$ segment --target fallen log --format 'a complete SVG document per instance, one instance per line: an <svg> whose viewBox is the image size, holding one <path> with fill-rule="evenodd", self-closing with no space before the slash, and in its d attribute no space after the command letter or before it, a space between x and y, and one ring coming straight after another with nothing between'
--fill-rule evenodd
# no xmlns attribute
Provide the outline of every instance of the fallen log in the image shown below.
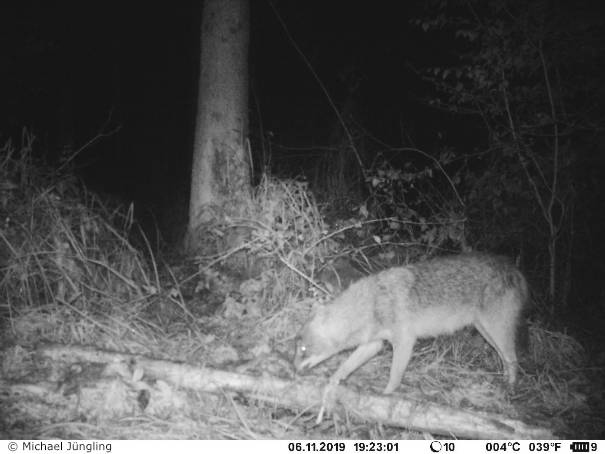
<svg viewBox="0 0 605 454"><path fill-rule="evenodd" d="M232 391L244 394L251 398L296 409L320 408L323 389L307 381L299 380L294 381L265 376L257 376L163 360L152 359L142 356L101 350L91 347L44 344L37 349L38 354L53 361L69 364L86 362L104 365L103 377L113 374L132 380L150 379L163 381L177 387L212 393ZM331 410L337 412L346 411L362 420L378 422L387 425L431 433L470 439L554 439L553 434L546 429L525 424L521 421L489 413L457 409L429 402L422 402L406 399L400 395L389 396L359 393L339 384L334 390L335 401L340 403ZM153 399L153 387L151 387L148 399Z"/></svg>

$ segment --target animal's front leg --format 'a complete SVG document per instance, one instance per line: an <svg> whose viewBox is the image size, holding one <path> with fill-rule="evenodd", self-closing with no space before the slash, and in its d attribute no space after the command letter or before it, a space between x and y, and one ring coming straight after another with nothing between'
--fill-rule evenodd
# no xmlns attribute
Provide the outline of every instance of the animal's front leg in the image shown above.
<svg viewBox="0 0 605 454"><path fill-rule="evenodd" d="M346 379L349 375L363 364L373 357L382 349L383 341L374 341L360 345L340 366L330 379L325 388L322 399L322 405L316 421L318 425L322 420L325 409L329 411L334 407L336 387L340 381Z"/></svg>
<svg viewBox="0 0 605 454"><path fill-rule="evenodd" d="M381 339L360 345L340 366L330 379L330 384L336 385L342 380L346 379L349 375L366 362L377 354L383 348L383 343Z"/></svg>

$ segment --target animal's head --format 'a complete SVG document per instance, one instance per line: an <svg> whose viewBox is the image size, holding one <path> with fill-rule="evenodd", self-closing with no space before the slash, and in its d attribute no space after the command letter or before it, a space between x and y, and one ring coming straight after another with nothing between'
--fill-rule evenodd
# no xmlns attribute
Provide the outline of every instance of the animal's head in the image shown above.
<svg viewBox="0 0 605 454"><path fill-rule="evenodd" d="M314 309L311 317L303 327L296 338L296 349L294 359L294 366L298 372L303 372L311 368L344 349L338 335L340 331L340 320L334 320L334 316L329 305L317 305Z"/></svg>

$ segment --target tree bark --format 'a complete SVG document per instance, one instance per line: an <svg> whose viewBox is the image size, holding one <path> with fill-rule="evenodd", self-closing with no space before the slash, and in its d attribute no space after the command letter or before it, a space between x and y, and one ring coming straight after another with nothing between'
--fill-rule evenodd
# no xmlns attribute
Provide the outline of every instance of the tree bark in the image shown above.
<svg viewBox="0 0 605 454"><path fill-rule="evenodd" d="M203 9L201 29L201 51L196 123L195 127L188 229L186 242L189 250L194 249L200 244L196 234L202 224L214 218L218 209L220 214L228 209L237 211L238 206L248 199L250 194L250 162L247 144L248 106L248 61L249 29L249 5L247 0L205 0Z"/></svg>

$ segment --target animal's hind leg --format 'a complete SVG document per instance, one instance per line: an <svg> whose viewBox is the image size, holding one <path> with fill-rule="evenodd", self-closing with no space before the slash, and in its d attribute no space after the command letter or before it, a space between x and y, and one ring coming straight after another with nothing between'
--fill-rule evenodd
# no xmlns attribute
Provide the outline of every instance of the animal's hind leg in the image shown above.
<svg viewBox="0 0 605 454"><path fill-rule="evenodd" d="M387 385L383 392L385 394L390 394L399 386L402 378L411 356L415 338L405 335L399 335L394 338L392 342L393 350L393 355L390 373L390 377Z"/></svg>
<svg viewBox="0 0 605 454"><path fill-rule="evenodd" d="M516 350L516 338L520 313L515 294L513 292L509 292L498 302L500 310L491 312L487 311L479 315L477 321L476 326L482 335L492 346L498 353L503 363L505 373L509 387L513 387L516 381L518 365Z"/></svg>

